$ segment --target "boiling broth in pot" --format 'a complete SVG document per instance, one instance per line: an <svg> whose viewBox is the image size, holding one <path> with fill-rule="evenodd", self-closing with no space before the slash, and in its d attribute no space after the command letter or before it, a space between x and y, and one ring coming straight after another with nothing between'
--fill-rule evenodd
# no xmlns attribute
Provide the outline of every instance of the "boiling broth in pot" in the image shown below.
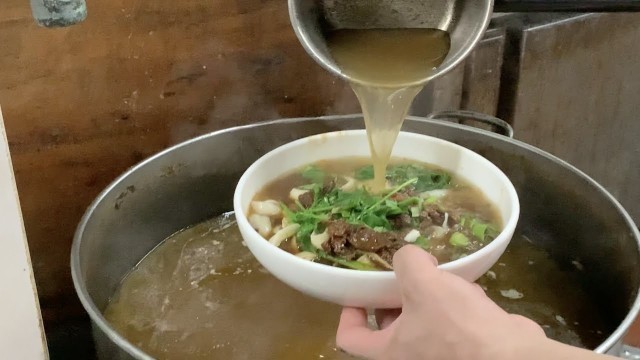
<svg viewBox="0 0 640 360"><path fill-rule="evenodd" d="M334 338L340 311L338 306L310 298L290 288L267 273L244 245L232 214L226 214L182 230L169 237L147 255L123 280L104 312L105 317L120 334L133 344L157 359L328 359L353 359L335 348ZM508 311L529 317L540 323L551 338L580 347L595 348L613 331L615 325L607 324L600 311L578 284L581 268L577 262L574 271L561 271L548 255L521 236L516 235L505 253L493 269L478 281L492 299Z"/></svg>

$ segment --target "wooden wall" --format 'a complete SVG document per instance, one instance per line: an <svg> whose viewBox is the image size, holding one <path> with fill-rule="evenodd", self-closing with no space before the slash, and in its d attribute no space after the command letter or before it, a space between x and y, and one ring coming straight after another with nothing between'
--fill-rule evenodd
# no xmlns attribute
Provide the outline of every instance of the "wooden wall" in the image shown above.
<svg viewBox="0 0 640 360"><path fill-rule="evenodd" d="M508 28L510 48L506 51L498 115L513 124L516 138L549 152L579 168L605 187L625 208L636 222L640 225L640 127L639 112L640 74L637 70L637 59L640 52L640 14L635 13L599 14L543 14L504 17L499 25ZM640 346L640 319L637 319L626 339L631 345Z"/></svg>
<svg viewBox="0 0 640 360"><path fill-rule="evenodd" d="M589 14L559 21L535 21L522 27L520 43L520 56L515 64L517 77L510 105L502 104L504 117L513 121L516 137L555 155L584 171L601 184L618 199L636 221L640 223L640 120L640 73L637 62L640 51L640 13L624 14Z"/></svg>

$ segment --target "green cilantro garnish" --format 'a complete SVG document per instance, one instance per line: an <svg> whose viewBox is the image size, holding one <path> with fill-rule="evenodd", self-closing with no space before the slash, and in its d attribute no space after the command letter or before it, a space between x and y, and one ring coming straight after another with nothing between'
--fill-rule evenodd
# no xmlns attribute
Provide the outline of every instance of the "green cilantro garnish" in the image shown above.
<svg viewBox="0 0 640 360"><path fill-rule="evenodd" d="M411 189L417 192L421 192L446 188L452 181L451 175L443 171L437 170L432 170L425 167L413 164L401 164L388 166L386 177L393 185L401 184L411 179L417 179ZM355 171L354 177L359 180L370 180L374 178L374 173L373 166L369 165L360 168Z"/></svg>

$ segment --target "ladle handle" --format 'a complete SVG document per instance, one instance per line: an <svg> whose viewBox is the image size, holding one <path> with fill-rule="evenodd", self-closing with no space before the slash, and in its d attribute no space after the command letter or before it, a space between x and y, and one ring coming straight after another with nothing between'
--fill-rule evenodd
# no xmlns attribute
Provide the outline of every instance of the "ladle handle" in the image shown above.
<svg viewBox="0 0 640 360"><path fill-rule="evenodd" d="M495 0L494 7L494 12L631 12L640 11L640 0L590 0L586 1L580 0Z"/></svg>
<svg viewBox="0 0 640 360"><path fill-rule="evenodd" d="M629 345L623 344L622 350L620 356L622 359L633 360L639 360L640 358L640 348L637 348Z"/></svg>
<svg viewBox="0 0 640 360"><path fill-rule="evenodd" d="M427 119L436 120L456 120L456 122L464 124L466 121L471 120L495 127L501 130L499 133L506 136L513 138L514 132L512 126L505 121L496 117L485 114L472 111L462 110L455 110L453 111L442 111L431 114L427 116Z"/></svg>

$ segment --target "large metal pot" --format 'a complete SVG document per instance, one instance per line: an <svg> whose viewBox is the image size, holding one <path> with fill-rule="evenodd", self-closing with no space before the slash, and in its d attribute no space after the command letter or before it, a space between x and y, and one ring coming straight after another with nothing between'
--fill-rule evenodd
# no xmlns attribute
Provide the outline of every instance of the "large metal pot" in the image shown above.
<svg viewBox="0 0 640 360"><path fill-rule="evenodd" d="M264 153L286 142L316 133L364 127L361 115L272 121L224 130L199 137L170 148L148 159L126 172L101 193L87 211L77 229L71 256L72 275L77 293L92 320L98 356L103 359L140 359L149 357L114 331L100 313L126 273L163 239L178 230L231 209L235 184L246 168ZM640 232L623 208L605 189L574 167L538 149L505 136L468 126L430 119L409 118L405 123L403 130L432 135L463 145L490 159L508 175L518 190L522 210L519 231L534 235L538 242L557 262L578 255L585 268L582 285L617 328L594 350L599 353L621 354L623 338L639 311L638 291L640 286ZM494 118L493 125L505 125ZM451 117L457 114L446 114L440 117ZM512 134L507 126L506 135Z"/></svg>

